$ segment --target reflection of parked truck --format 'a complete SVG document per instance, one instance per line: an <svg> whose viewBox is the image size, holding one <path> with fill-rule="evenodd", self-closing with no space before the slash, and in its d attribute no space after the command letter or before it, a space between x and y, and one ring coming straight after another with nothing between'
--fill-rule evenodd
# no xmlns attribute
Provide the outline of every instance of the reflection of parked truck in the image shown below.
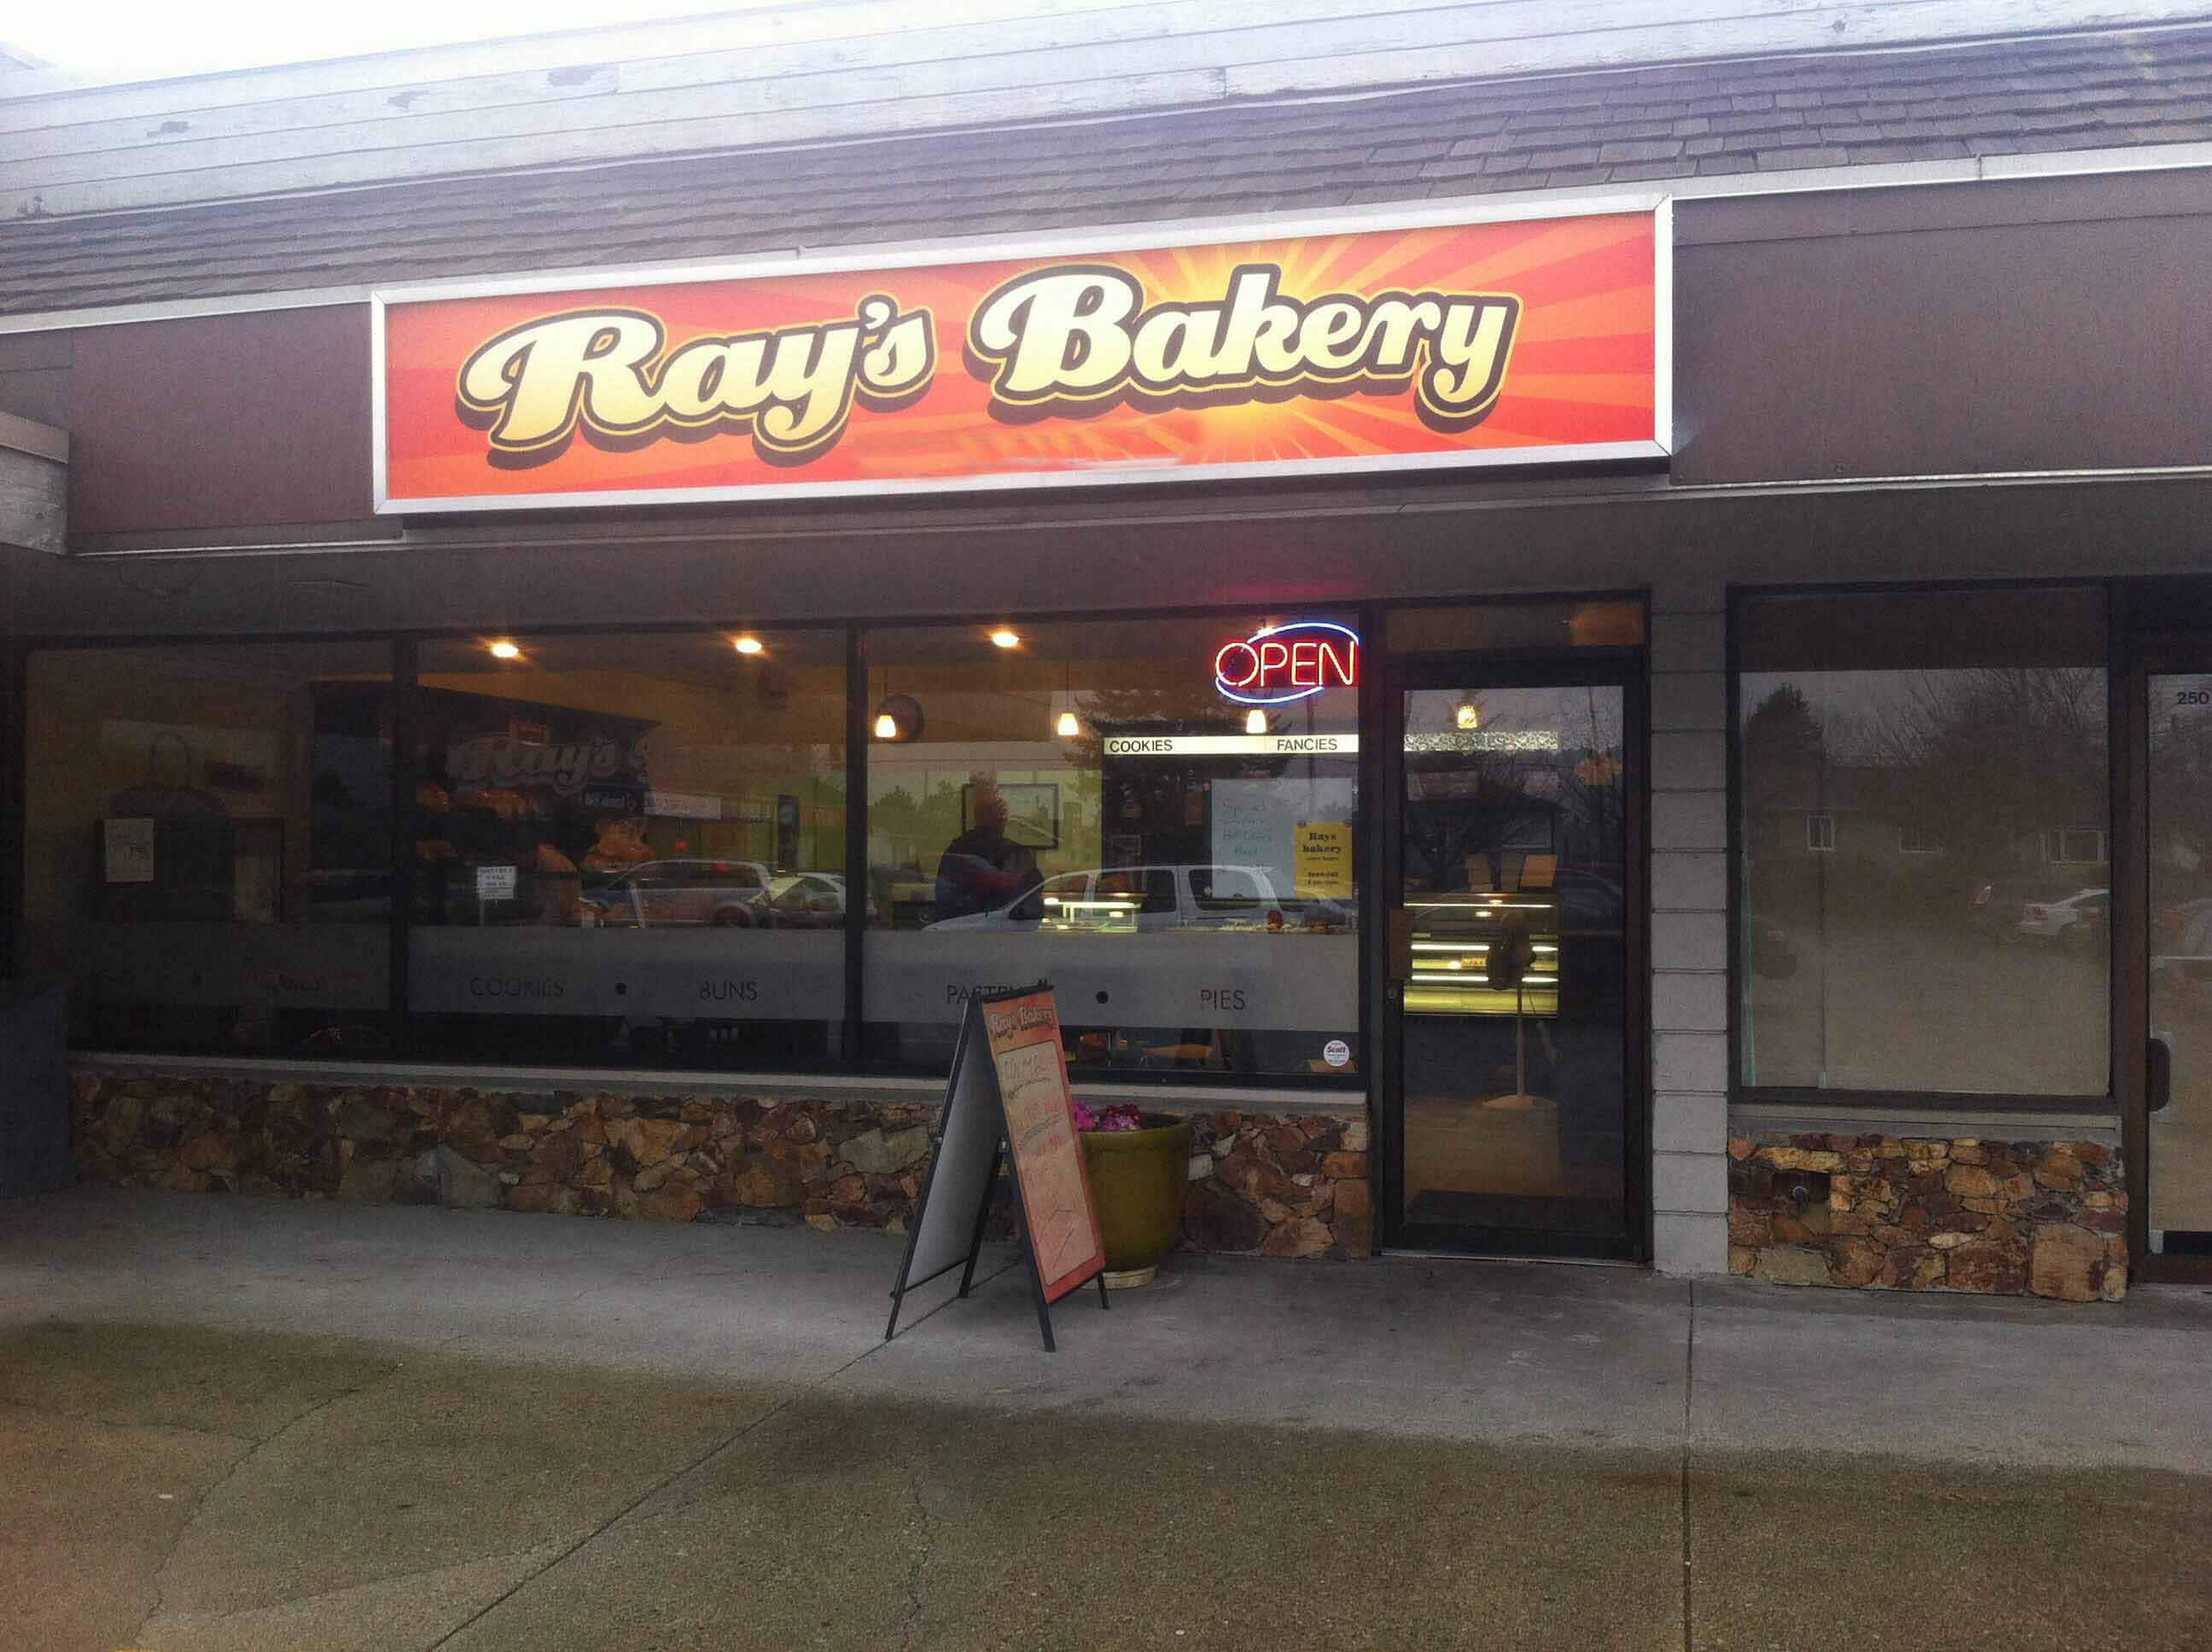
<svg viewBox="0 0 2212 1652"><path fill-rule="evenodd" d="M1355 927L1354 910L1348 903L1285 896L1264 867L1201 865L1164 865L1103 868L1056 874L1018 900L991 912L945 919L928 926L935 930L1012 930L1017 932L1132 933L1178 929L1344 931Z"/></svg>

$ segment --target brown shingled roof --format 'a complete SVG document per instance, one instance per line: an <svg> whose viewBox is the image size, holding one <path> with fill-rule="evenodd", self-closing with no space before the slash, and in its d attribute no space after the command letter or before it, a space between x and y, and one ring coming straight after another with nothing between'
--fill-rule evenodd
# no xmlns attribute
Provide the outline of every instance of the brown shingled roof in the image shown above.
<svg viewBox="0 0 2212 1652"><path fill-rule="evenodd" d="M400 280L734 256L761 252L1292 209L1315 209L1706 175L2212 141L2212 27L2007 39L1968 46L1700 64L1452 86L1401 94L1214 108L1066 125L952 132L827 148L714 154L582 168L447 179L316 195L0 225L0 314Z"/></svg>

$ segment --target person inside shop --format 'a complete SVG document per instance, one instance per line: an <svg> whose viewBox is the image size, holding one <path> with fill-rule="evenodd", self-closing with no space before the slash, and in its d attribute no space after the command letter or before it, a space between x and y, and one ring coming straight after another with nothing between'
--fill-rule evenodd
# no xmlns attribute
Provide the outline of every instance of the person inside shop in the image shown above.
<svg viewBox="0 0 2212 1652"><path fill-rule="evenodd" d="M1006 799L994 792L981 792L975 800L975 824L950 841L939 862L935 884L933 917L936 920L996 911L1016 902L1042 884L1042 879L1034 852L1007 835L1010 810Z"/></svg>

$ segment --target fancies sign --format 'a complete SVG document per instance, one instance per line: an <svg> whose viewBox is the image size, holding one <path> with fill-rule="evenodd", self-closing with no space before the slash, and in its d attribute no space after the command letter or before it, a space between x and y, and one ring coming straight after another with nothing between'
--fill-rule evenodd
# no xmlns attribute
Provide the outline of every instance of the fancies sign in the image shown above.
<svg viewBox="0 0 2212 1652"><path fill-rule="evenodd" d="M1073 239L1057 249L1002 248L866 260L815 259L593 279L562 288L516 282L386 293L376 299L376 502L382 512L437 512L968 489L1662 457L1668 446L1664 207L1632 203L1559 216L1411 222L1313 222L1148 243L1130 236Z"/></svg>

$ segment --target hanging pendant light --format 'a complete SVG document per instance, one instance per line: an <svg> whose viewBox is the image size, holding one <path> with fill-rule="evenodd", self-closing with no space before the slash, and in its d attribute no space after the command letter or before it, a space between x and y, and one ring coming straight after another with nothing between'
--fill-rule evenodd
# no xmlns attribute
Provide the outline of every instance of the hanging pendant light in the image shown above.
<svg viewBox="0 0 2212 1652"><path fill-rule="evenodd" d="M889 672L886 667L884 676L884 695L878 704L872 728L875 739L889 742L910 742L920 738L923 719L921 705L909 695L889 693Z"/></svg>
<svg viewBox="0 0 2212 1652"><path fill-rule="evenodd" d="M1480 726L1479 708L1472 702L1462 702L1457 706L1455 715L1455 727L1462 732L1471 732L1478 730Z"/></svg>
<svg viewBox="0 0 2212 1652"><path fill-rule="evenodd" d="M1062 708L1056 717L1054 727L1056 737L1063 739L1077 738L1081 732L1081 724L1073 708L1072 681L1072 666L1064 660Z"/></svg>
<svg viewBox="0 0 2212 1652"><path fill-rule="evenodd" d="M1255 707L1248 712L1245 720L1245 730L1248 734L1262 735L1269 732L1268 721L1263 709Z"/></svg>

